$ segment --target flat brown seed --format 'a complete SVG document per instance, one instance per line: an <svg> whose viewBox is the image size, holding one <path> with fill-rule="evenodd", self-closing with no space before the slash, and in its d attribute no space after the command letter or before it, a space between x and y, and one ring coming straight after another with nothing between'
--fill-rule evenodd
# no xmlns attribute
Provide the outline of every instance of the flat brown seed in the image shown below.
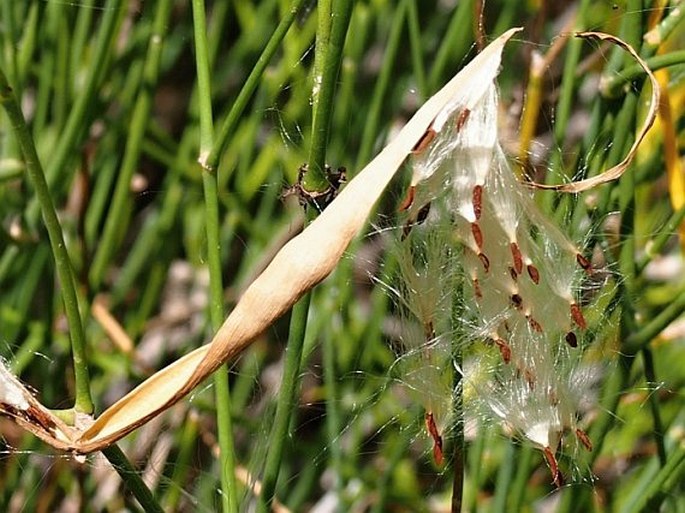
<svg viewBox="0 0 685 513"><path fill-rule="evenodd" d="M455 127L456 127L456 131L459 132L463 127L467 121L469 117L471 112L469 109L465 108L460 113L456 120Z"/></svg>
<svg viewBox="0 0 685 513"><path fill-rule="evenodd" d="M443 440L441 435L440 435L432 412L427 412L424 417L426 428L434 443L433 448L433 453L434 459L437 465L441 466L444 460L443 449Z"/></svg>
<svg viewBox="0 0 685 513"><path fill-rule="evenodd" d="M490 266L490 262L488 258L485 254L481 252L481 253L478 254L478 257L483 265L484 269L484 270L487 274L489 271Z"/></svg>
<svg viewBox="0 0 685 513"><path fill-rule="evenodd" d="M400 205L398 209L401 212L405 211L410 208L413 203L415 195L416 190L416 186L410 186L407 190L407 194L405 198Z"/></svg>
<svg viewBox="0 0 685 513"><path fill-rule="evenodd" d="M476 220L480 220L482 213L482 196L483 188L480 184L473 187L472 196L472 202Z"/></svg>
<svg viewBox="0 0 685 513"><path fill-rule="evenodd" d="M511 360L511 348L506 341L500 338L497 338L493 340L498 347L500 351L503 360L505 364L509 364Z"/></svg>
<svg viewBox="0 0 685 513"><path fill-rule="evenodd" d="M581 310L577 303L571 303L570 308L571 312L571 316L573 320L579 328L583 329L583 330L587 328L587 325Z"/></svg>
<svg viewBox="0 0 685 513"><path fill-rule="evenodd" d="M553 482L558 489L563 485L563 477L559 469L557 460L552 450L548 447L544 447L543 452L553 478Z"/></svg>
<svg viewBox="0 0 685 513"><path fill-rule="evenodd" d="M531 279L536 285L539 284L540 278L539 272L537 268L532 264L528 264L527 266L527 270L528 274Z"/></svg>
<svg viewBox="0 0 685 513"><path fill-rule="evenodd" d="M519 246L515 241L510 244L511 253L513 258L514 268L519 276L523 270L523 260L521 252Z"/></svg>
<svg viewBox="0 0 685 513"><path fill-rule="evenodd" d="M574 332L570 331L565 335L565 340L571 348L576 348L578 344L577 342L577 338Z"/></svg>
<svg viewBox="0 0 685 513"><path fill-rule="evenodd" d="M482 232L478 223L471 223L471 231L475 242L478 248L481 249L483 248L483 237Z"/></svg>
<svg viewBox="0 0 685 513"><path fill-rule="evenodd" d="M477 300L481 300L483 296L482 292L478 278L473 277L473 280L474 294Z"/></svg>
<svg viewBox="0 0 685 513"><path fill-rule="evenodd" d="M538 333L542 333L543 329L539 322L535 320L532 316L528 315L527 318L529 325L533 331L537 332Z"/></svg>
<svg viewBox="0 0 685 513"><path fill-rule="evenodd" d="M521 309L523 304L523 300L521 296L518 294L512 294L511 299L511 301L513 305L516 309Z"/></svg>
<svg viewBox="0 0 685 513"><path fill-rule="evenodd" d="M420 154L424 151L437 135L435 130L430 125L413 148L412 153L416 155Z"/></svg>
<svg viewBox="0 0 685 513"><path fill-rule="evenodd" d="M588 435L584 431L579 428L578 427L575 431L575 433L577 438L586 449L587 450L591 452L593 449L593 445Z"/></svg>
<svg viewBox="0 0 685 513"><path fill-rule="evenodd" d="M577 253L576 256L577 263L581 266L580 267L584 269L588 274L592 272L592 267L591 262L580 253Z"/></svg>
<svg viewBox="0 0 685 513"><path fill-rule="evenodd" d="M513 267L510 266L509 268L509 272L512 279L512 280L517 281L518 277L518 275Z"/></svg>

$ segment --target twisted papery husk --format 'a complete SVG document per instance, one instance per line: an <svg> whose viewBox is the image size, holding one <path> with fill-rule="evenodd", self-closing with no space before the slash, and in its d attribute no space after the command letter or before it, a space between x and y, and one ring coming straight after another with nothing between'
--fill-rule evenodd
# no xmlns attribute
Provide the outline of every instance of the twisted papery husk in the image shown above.
<svg viewBox="0 0 685 513"><path fill-rule="evenodd" d="M47 429L24 419L20 424L56 448L81 453L87 453L103 449L120 439L179 401L224 363L236 356L308 291L328 276L338 263L352 239L360 232L379 197L396 172L440 113L456 104L466 107L477 98L473 90L486 90L482 85L494 81L499 69L504 45L520 29L514 28L501 35L479 54L447 84L426 102L397 135L340 193L321 215L281 249L263 272L248 288L210 343L193 351L156 373L105 411L89 427L67 427L61 422L54 428ZM52 415L46 408L40 407L43 413Z"/></svg>
<svg viewBox="0 0 685 513"><path fill-rule="evenodd" d="M630 149L622 161L599 174L589 178L573 182L560 184L542 184L534 182L528 182L529 186L537 189L552 190L569 193L577 193L588 190L621 177L631 164L637 153L638 148L648 132L652 127L656 119L660 97L660 89L658 81L646 63L629 44L615 36L604 33L590 31L577 33L574 36L589 39L597 39L601 41L608 41L624 49L635 59L645 72L651 84L651 91L649 109Z"/></svg>

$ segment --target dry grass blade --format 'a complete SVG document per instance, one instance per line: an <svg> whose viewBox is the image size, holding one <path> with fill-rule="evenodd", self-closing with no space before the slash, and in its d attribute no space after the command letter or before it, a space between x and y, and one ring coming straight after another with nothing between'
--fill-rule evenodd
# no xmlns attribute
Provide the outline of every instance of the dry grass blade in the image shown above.
<svg viewBox="0 0 685 513"><path fill-rule="evenodd" d="M602 41L608 41L621 47L631 54L645 71L651 83L651 94L649 110L642 126L634 142L625 158L620 162L597 176L571 183L547 185L534 182L528 182L529 186L537 189L554 190L562 192L578 193L619 178L631 164L641 143L653 125L655 121L660 100L659 84L656 78L645 62L629 44L614 36L599 32L584 32L575 34L579 38L598 39Z"/></svg>

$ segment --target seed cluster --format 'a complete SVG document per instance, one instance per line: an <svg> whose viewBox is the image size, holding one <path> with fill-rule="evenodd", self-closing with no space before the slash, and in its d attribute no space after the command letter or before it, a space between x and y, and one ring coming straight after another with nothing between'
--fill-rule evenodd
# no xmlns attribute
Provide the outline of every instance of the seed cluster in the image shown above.
<svg viewBox="0 0 685 513"><path fill-rule="evenodd" d="M411 317L424 327L423 338L408 335L404 341L409 348L422 347L423 360L427 359L426 351L438 352L449 358L450 351L439 346L491 344L499 353L499 362L489 367L487 383L478 385L478 397L483 410L509 433L541 448L556 485L563 481L555 458L565 431L574 432L580 444L590 451L592 444L578 424L578 412L591 376L581 365L582 348L579 343L587 326L578 293L584 277L593 272L590 260L538 209L526 187L518 182L497 140L497 93L494 84L488 85L471 105L456 105L429 128L414 149L413 164L414 173L407 197L400 208L408 218L402 227L399 244L400 282L398 294ZM426 406L426 427L434 443L435 461L441 460L442 439L434 398ZM458 319L454 315L454 305L460 305Z"/></svg>

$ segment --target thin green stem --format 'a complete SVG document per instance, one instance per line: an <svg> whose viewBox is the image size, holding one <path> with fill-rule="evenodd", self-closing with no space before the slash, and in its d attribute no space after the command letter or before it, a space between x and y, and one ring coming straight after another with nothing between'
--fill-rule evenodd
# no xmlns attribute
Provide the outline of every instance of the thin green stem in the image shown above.
<svg viewBox="0 0 685 513"><path fill-rule="evenodd" d="M492 511L497 512L501 512L508 511L507 507L507 499L511 482L515 467L517 447L512 442L506 443L506 450L502 456L502 460L497 477L495 489L495 494L493 501Z"/></svg>
<svg viewBox="0 0 685 513"><path fill-rule="evenodd" d="M314 70L315 83L314 88L319 90L313 93L313 122L312 137L309 155L309 168L323 170L325 166L326 148L336 82L353 3L351 0L344 0L335 3L335 9L331 11L327 10L330 4L320 3L318 17L332 20L333 25L328 28L323 20L319 25L322 34L317 33L316 54L325 56L325 62L318 62L319 68ZM292 414L293 405L299 385L299 378L311 293L306 293L292 309L281 390L277 402L276 413L269 441L269 448L262 483L262 492L259 499L258 511L265 513L273 501L284 452L284 440L286 440ZM314 214L312 208L309 212L310 219ZM324 181L323 186L328 188L328 182Z"/></svg>
<svg viewBox="0 0 685 513"><path fill-rule="evenodd" d="M224 321L223 289L217 176L212 170L203 167L202 172L205 208L205 217L207 240L207 258L209 270L210 298L210 318L213 331L217 331ZM214 374L218 435L220 451L220 478L222 491L221 496L223 512L238 512L238 502L235 478L235 462L229 384L228 368L225 363ZM200 147L199 162L203 162L213 145L213 124L210 82L210 57L207 42L207 32L204 0L192 0L198 96L200 124Z"/></svg>
<svg viewBox="0 0 685 513"><path fill-rule="evenodd" d="M17 33L17 29L13 10L14 4L13 0L3 0L0 6L0 13L2 16L4 29L2 32L4 41L3 45L5 49L5 54L3 58L6 75L10 81L17 84L17 53L11 50L16 47Z"/></svg>
<svg viewBox="0 0 685 513"><path fill-rule="evenodd" d="M309 165L308 170L303 179L303 185L306 191L325 191L329 186L328 178L324 172L326 161L326 151L330 128L330 121L332 117L336 85L346 37L354 2L350 0L337 0L333 10L327 13L326 9L319 11L319 27L317 31L316 52L314 67L314 84L312 94L313 107L312 128L312 139L308 159ZM326 7L326 2L320 2L318 8Z"/></svg>
<svg viewBox="0 0 685 513"><path fill-rule="evenodd" d="M649 402L653 420L653 433L659 459L662 466L665 465L667 460L664 442L664 429L659 406L659 399L657 391L653 393L649 394ZM655 365L652 353L649 347L643 347L642 352L644 372L648 387L652 387L656 385L657 381L656 374Z"/></svg>
<svg viewBox="0 0 685 513"><path fill-rule="evenodd" d="M68 160L78 153L76 149L77 140L87 129L94 114L90 111L93 103L99 92L100 86L107 71L113 45L117 36L116 30L124 12L122 8L123 0L109 0L102 10L102 14L97 42L91 58L92 65L88 68L84 81L83 87L76 96L76 100L70 110L68 119L54 150L51 154L46 171L47 182L51 188L62 180L68 168ZM34 224L38 214L38 205L29 206L27 217L29 224Z"/></svg>
<svg viewBox="0 0 685 513"><path fill-rule="evenodd" d="M0 100L7 114L25 160L27 173L34 187L48 234L58 277L61 285L61 292L67 318L69 325L75 376L75 410L81 413L91 414L94 410L90 389L90 383L87 363L85 334L81 320L72 264L68 254L61 226L58 219L43 169L39 160L34 143L20 107L2 70L0 70Z"/></svg>
<svg viewBox="0 0 685 513"><path fill-rule="evenodd" d="M432 91L437 90L444 80L445 71L450 60L459 63L466 55L470 46L473 42L472 20L473 14L474 0L464 0L459 2L456 6L445 35L441 40L441 44L436 53L435 59L429 75L428 83Z"/></svg>
<svg viewBox="0 0 685 513"><path fill-rule="evenodd" d="M121 478L125 485L135 497L146 513L163 513L163 509L155 499L152 492L143 481L139 472L131 463L117 445L113 445L103 449L102 453L112 465Z"/></svg>
<svg viewBox="0 0 685 513"><path fill-rule="evenodd" d="M164 40L173 0L161 0L156 6L152 30L150 34L142 81L135 103L122 163L118 176L110 208L105 222L104 231L98 245L89 273L89 280L93 289L97 289L104 278L106 270L112 256L116 254L118 245L131 215L130 183L137 166L153 103L153 91L158 79Z"/></svg>
<svg viewBox="0 0 685 513"><path fill-rule="evenodd" d="M291 313L289 333L282 380L268 445L269 449L267 454L264 472L262 479L262 488L257 508L258 513L267 513L274 498L278 478L283 460L284 447L285 441L289 440L288 432L293 406L299 386L299 376L302 357L303 342L305 337L309 307L311 300L311 293L306 293L294 306Z"/></svg>
<svg viewBox="0 0 685 513"><path fill-rule="evenodd" d="M659 511L659 505L661 502L659 495L667 491L678 482L682 483L682 477L685 472L685 441L681 440L670 454L666 463L660 470L653 479L644 494L639 497L637 502L633 503L627 513L637 513L645 511Z"/></svg>
<svg viewBox="0 0 685 513"><path fill-rule="evenodd" d="M374 90L372 98L365 121L361 144L357 159L356 167L360 168L370 160L375 144L378 140L378 129L383 102L386 97L391 80L393 68L396 62L401 46L401 38L404 21L407 11L407 6L409 2L405 0L396 8L383 58L383 62Z"/></svg>
<svg viewBox="0 0 685 513"><path fill-rule="evenodd" d="M426 75L424 58L423 57L421 41L421 32L417 4L416 0L412 0L407 3L408 7L407 16L408 29L413 71L417 86L419 98L423 100L428 97L428 83Z"/></svg>
<svg viewBox="0 0 685 513"><path fill-rule="evenodd" d="M646 75L645 71L640 65L636 64L630 66L616 73L611 74L601 85L602 94L607 97L614 97L618 95L622 89L632 82L638 79L643 79ZM650 70L655 71L672 66L682 65L685 61L685 49L676 51L648 58L645 62Z"/></svg>
<svg viewBox="0 0 685 513"><path fill-rule="evenodd" d="M211 150L202 164L205 169L216 170L222 153L233 136L239 120L247 105L252 95L259 85L265 69L276 52L302 6L306 0L293 0L289 9L271 36L244 84L224 121L222 123L214 142Z"/></svg>
<svg viewBox="0 0 685 513"><path fill-rule="evenodd" d="M673 301L649 322L644 325L625 339L623 345L623 350L630 354L634 354L647 345L656 337L671 323L679 317L685 312L685 289L677 295Z"/></svg>
<svg viewBox="0 0 685 513"><path fill-rule="evenodd" d="M324 382L326 393L326 427L331 457L331 464L334 474L334 488L338 497L342 496L343 488L342 461L342 447L339 439L341 435L342 423L339 400L337 390L337 366L336 353L337 349L336 344L336 338L330 331L323 334L322 350L323 354L324 376Z"/></svg>
<svg viewBox="0 0 685 513"><path fill-rule="evenodd" d="M657 47L664 42L685 17L685 9L681 1L675 5L656 27L649 31L644 37L645 45L652 49Z"/></svg>
<svg viewBox="0 0 685 513"><path fill-rule="evenodd" d="M326 154L326 147L328 140L328 124L324 118L332 110L326 102L330 97L331 87L331 83L324 85L324 78L327 72L326 66L328 62L327 57L330 50L330 45L332 21L332 0L320 0L317 4L317 27L315 52L313 68L312 107L312 141L309 152L309 168L303 179L304 188L311 191L322 191L326 189L328 184L325 172Z"/></svg>
<svg viewBox="0 0 685 513"><path fill-rule="evenodd" d="M656 255L659 255L678 228L685 219L685 207L682 207L681 209L673 213L664 226L652 240L646 246L645 253L639 261L637 265L637 271L640 275Z"/></svg>

